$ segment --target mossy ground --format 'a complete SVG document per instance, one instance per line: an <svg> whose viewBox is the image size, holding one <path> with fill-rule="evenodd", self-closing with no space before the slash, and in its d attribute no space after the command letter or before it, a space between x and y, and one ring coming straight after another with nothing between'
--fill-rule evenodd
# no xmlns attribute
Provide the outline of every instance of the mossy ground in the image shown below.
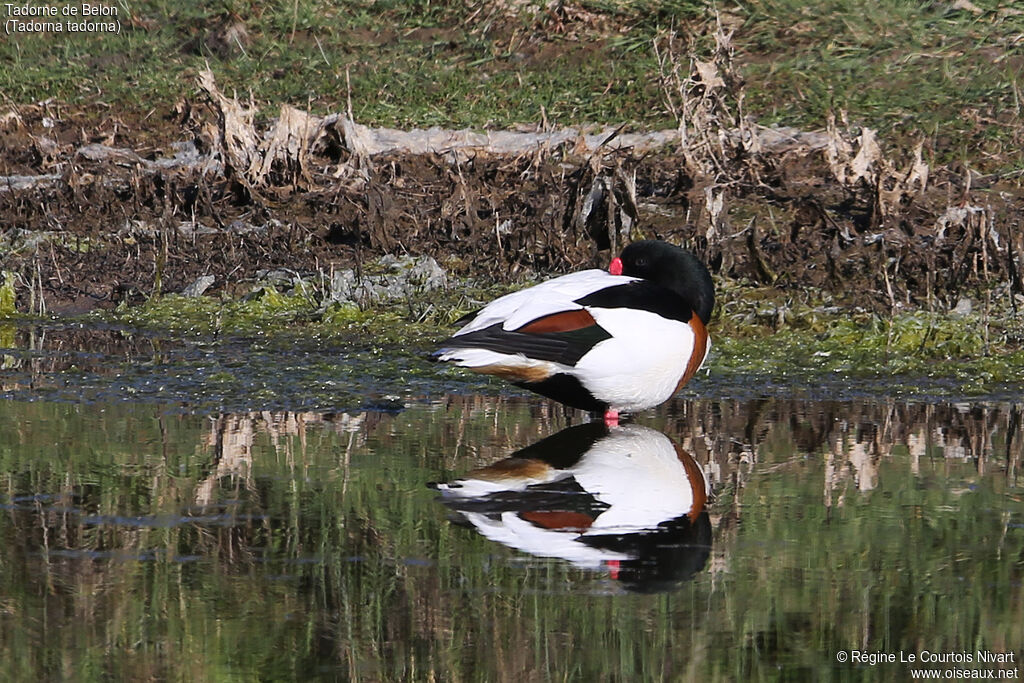
<svg viewBox="0 0 1024 683"><path fill-rule="evenodd" d="M719 292L720 307L711 329L716 336L711 370L726 376L762 375L790 385L836 384L849 380L867 380L883 388L889 382L896 388L914 384L915 380L946 380L950 391L970 396L992 393L1020 383L1020 368L1024 366L1024 319L1008 299L974 301L967 311L931 311L915 308L897 310L886 314L836 305L830 296L806 291L796 296L746 284L728 283Z"/></svg>

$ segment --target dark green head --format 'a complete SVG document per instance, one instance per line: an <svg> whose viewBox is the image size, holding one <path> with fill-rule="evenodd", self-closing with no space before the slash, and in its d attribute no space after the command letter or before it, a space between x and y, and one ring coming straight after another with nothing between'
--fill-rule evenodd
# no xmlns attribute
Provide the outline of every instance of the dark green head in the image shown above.
<svg viewBox="0 0 1024 683"><path fill-rule="evenodd" d="M709 322L714 307L715 299L713 283L708 269L692 253L669 243L657 240L645 240L632 243L623 250L621 257L623 275L641 278L654 282L677 293L686 301L705 324Z"/></svg>

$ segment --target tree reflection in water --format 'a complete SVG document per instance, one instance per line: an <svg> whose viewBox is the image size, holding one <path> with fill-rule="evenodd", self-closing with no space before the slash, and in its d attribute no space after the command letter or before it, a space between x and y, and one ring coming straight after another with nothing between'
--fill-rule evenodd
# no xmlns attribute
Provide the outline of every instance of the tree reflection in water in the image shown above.
<svg viewBox="0 0 1024 683"><path fill-rule="evenodd" d="M228 412L207 416L136 403L0 402L0 680L219 680L225 678L379 680L681 680L745 680L777 677L780 667L820 679L835 678L836 650L1009 650L1024 640L1021 618L1024 533L1019 406L1005 403L941 404L876 401L718 400L676 401L612 432L600 425L570 426L573 418L550 404L511 397L454 396L398 412ZM445 479L447 512L424 482ZM903 677L903 670L877 668L879 680ZM451 513L473 529L451 525Z"/></svg>

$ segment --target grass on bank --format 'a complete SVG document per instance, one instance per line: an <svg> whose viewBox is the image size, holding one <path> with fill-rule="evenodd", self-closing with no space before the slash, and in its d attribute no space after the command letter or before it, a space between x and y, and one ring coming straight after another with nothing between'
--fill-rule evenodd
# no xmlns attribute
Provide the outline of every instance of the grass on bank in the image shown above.
<svg viewBox="0 0 1024 683"><path fill-rule="evenodd" d="M746 77L746 112L761 122L821 128L829 111L847 111L851 121L879 128L887 137L927 138L938 162L960 160L976 168L1010 170L1021 167L1021 73L1024 68L1024 14L1008 0L977 0L972 9L957 9L952 2L755 0L713 5L695 0L596 0L564 3L555 11L547 3L299 0L269 5L242 0L177 4L161 0L116 3L122 33L11 34L0 45L0 91L6 107L52 99L64 115L123 120L124 126L157 127L179 99L196 94L190 79L209 62L225 92L249 93L273 109L282 102L322 112L346 110L349 95L356 120L367 124L403 127L504 127L543 120L555 125L631 122L642 129L674 126L664 102L651 41L674 30L698 55L712 46L707 28L716 11L733 34L739 64Z"/></svg>

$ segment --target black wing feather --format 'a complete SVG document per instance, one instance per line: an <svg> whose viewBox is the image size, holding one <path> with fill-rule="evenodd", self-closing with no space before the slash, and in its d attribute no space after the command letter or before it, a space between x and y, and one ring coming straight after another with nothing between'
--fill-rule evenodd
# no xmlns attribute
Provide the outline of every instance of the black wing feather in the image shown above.
<svg viewBox="0 0 1024 683"><path fill-rule="evenodd" d="M441 344L441 350L461 348L476 348L489 350L501 353L521 353L529 358L554 362L569 365L574 365L599 342L611 338L610 334L598 325L594 325L569 331L534 333L504 330L501 323L496 323L483 329L451 337Z"/></svg>

